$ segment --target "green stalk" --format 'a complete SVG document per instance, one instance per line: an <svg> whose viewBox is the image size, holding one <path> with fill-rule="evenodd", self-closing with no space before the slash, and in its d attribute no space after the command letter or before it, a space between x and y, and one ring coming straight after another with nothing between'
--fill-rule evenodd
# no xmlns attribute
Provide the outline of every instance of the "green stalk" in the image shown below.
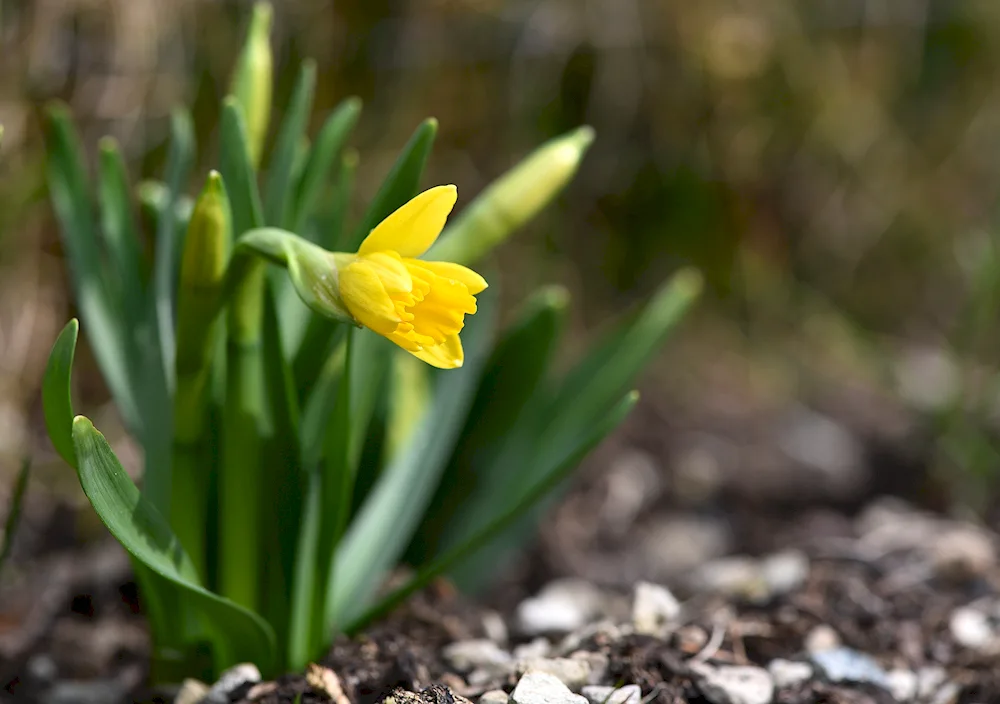
<svg viewBox="0 0 1000 704"><path fill-rule="evenodd" d="M221 595L256 611L259 601L259 561L260 537L259 528L262 476L261 456L265 406L264 372L262 349L262 309L266 261L237 249L231 264L229 292L226 401L223 413L222 459L219 484L220 518L219 579Z"/></svg>
<svg viewBox="0 0 1000 704"><path fill-rule="evenodd" d="M218 313L231 241L231 230L228 198L221 176L213 170L195 206L185 240L179 279L177 317L176 391L174 401L174 440L170 524L203 580L207 577L206 546L206 529L212 452L208 435L209 387L220 325Z"/></svg>

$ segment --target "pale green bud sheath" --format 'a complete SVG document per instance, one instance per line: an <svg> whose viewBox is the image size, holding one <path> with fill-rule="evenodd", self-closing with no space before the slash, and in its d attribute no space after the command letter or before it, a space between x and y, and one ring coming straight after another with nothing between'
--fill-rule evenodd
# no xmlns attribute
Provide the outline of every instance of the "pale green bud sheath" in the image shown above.
<svg viewBox="0 0 1000 704"><path fill-rule="evenodd" d="M210 379L220 332L219 307L231 246L230 206L221 176L213 170L194 207L184 242L178 288L177 319L176 391L174 401L174 441L172 483L171 525L202 577L206 576L204 527L208 520L208 490L211 455L207 437Z"/></svg>
<svg viewBox="0 0 1000 704"><path fill-rule="evenodd" d="M582 159L594 138L594 130L587 125L549 141L491 184L454 219L428 254L428 258L471 266L534 217L560 193L576 173Z"/></svg>
<svg viewBox="0 0 1000 704"><path fill-rule="evenodd" d="M232 80L231 92L240 104L246 118L248 145L252 163L255 168L259 166L270 117L273 83L273 57L270 42L270 32L273 12L270 3L260 2L255 4L246 40L236 65Z"/></svg>

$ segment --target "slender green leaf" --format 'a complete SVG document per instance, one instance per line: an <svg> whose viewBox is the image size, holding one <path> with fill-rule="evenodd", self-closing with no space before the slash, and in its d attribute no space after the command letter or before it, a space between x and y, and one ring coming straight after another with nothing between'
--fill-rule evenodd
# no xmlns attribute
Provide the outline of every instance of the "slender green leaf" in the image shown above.
<svg viewBox="0 0 1000 704"><path fill-rule="evenodd" d="M496 310L496 292L492 287L479 296L479 312L471 318L463 331L463 341L466 352L465 365L459 370L450 370L438 374L434 405L416 433L408 450L400 454L384 471L349 528L338 548L328 613L329 627L350 622L361 612L385 573L400 557L430 500L438 479L453 449L489 351Z"/></svg>
<svg viewBox="0 0 1000 704"><path fill-rule="evenodd" d="M57 337L50 354L43 379L42 395L43 399L43 410L47 431L55 449L66 462L72 466L76 464L73 447L72 432L73 407L71 397L71 375L79 329L79 322L72 318Z"/></svg>
<svg viewBox="0 0 1000 704"><path fill-rule="evenodd" d="M266 181L264 211L267 224L277 227L288 227L290 218L288 217L289 201L293 186L293 170L299 145L304 137L305 131L312 105L316 79L316 66L314 61L307 61L302 64L296 85L287 111L280 129L269 167Z"/></svg>
<svg viewBox="0 0 1000 704"><path fill-rule="evenodd" d="M89 180L84 164L80 144L66 108L59 103L48 107L46 124L47 168L49 189L55 211L61 225L60 229L76 294L76 300L88 327L88 338L105 380L128 427L134 431L141 431L141 420L134 388L130 381L126 337L122 320L116 314L118 310L110 301L103 259L95 229L95 219L89 191Z"/></svg>
<svg viewBox="0 0 1000 704"><path fill-rule="evenodd" d="M454 454L439 485L434 499L408 553L408 560L418 565L437 551L438 544L457 512L480 516L496 505L490 493L477 494L478 489L496 479L487 470L503 473L510 469L490 460L500 453L502 444L509 439L513 428L532 400L538 397L549 365L562 333L568 307L568 293L563 287L545 287L528 300L511 326L504 331L486 366ZM487 504L483 507L470 502L472 495Z"/></svg>
<svg viewBox="0 0 1000 704"><path fill-rule="evenodd" d="M700 274L693 270L684 270L673 276L642 308L637 317L607 334L566 376L555 393L551 415L561 427L570 427L588 422L626 392L647 363L660 349L665 339L697 299L701 291L702 281Z"/></svg>
<svg viewBox="0 0 1000 704"><path fill-rule="evenodd" d="M453 548L420 569L418 573L406 583L348 625L345 631L352 634L385 615L411 595L428 584L438 576L449 571L492 543L554 489L598 443L618 426L634 406L638 399L637 392L631 392L609 413L592 427L585 430L576 439L574 443L565 447L562 455L543 471L519 500L472 534L464 536Z"/></svg>
<svg viewBox="0 0 1000 704"><path fill-rule="evenodd" d="M331 169L358 120L361 110L361 102L358 98L352 97L343 101L327 118L309 152L309 156L296 189L294 209L290 230L305 235L307 222L326 183Z"/></svg>
<svg viewBox="0 0 1000 704"><path fill-rule="evenodd" d="M161 218L158 222L154 276L154 305L157 323L157 333L160 344L162 366L168 392L174 388L175 335L174 330L174 305L177 276L182 248L175 221L170 218ZM194 159L195 143L193 122L189 113L182 109L175 109L171 116L171 138L166 167L166 178L167 194L165 212L173 212L190 172Z"/></svg>
<svg viewBox="0 0 1000 704"><path fill-rule="evenodd" d="M0 542L0 569L1 571L10 553L19 523L29 478L31 463L30 458L24 458L10 497L2 542Z"/></svg>
<svg viewBox="0 0 1000 704"><path fill-rule="evenodd" d="M98 189L101 214L101 230L103 234L119 299L122 303L126 322L131 330L138 325L143 315L142 302L145 298L144 283L142 278L144 267L139 238L131 205L131 191L125 165L116 140L105 137L100 144L100 163Z"/></svg>
<svg viewBox="0 0 1000 704"><path fill-rule="evenodd" d="M224 101L221 119L221 139L220 170L229 192L233 217L233 234L236 239L245 231L263 226L264 220L261 201L250 156L245 122L240 105L234 98L229 97Z"/></svg>
<svg viewBox="0 0 1000 704"><path fill-rule="evenodd" d="M353 238L345 242L345 251L355 251L370 231L393 212L416 195L419 187L420 181L436 137L438 126L437 119L429 118L421 123L404 148L369 207Z"/></svg>
<svg viewBox="0 0 1000 704"><path fill-rule="evenodd" d="M87 418L78 415L73 422L73 439L76 455L79 459L78 474L83 489L93 507L107 528L129 553L151 570L180 589L216 647L216 668L220 669L244 661L254 662L265 671L274 668L275 642L270 626L255 614L206 590L198 584L195 569L161 514L143 497L125 472L102 434L98 432Z"/></svg>

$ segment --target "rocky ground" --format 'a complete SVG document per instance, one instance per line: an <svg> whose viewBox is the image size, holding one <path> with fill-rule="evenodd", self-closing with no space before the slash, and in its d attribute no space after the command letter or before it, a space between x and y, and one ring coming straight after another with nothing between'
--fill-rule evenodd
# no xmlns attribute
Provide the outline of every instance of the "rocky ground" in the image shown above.
<svg viewBox="0 0 1000 704"><path fill-rule="evenodd" d="M180 692L143 689L148 643L125 556L107 540L82 551L70 544L23 561L4 574L0 590L0 679L14 701L52 704L175 701L185 704L308 702L415 704L611 704L859 702L1000 702L1000 566L997 534L982 524L946 518L939 512L917 507L927 480L900 457L871 452L872 442L845 424L813 410L767 419L747 417L746 438L767 435L749 425L758 421L778 439L754 449L735 445L732 418L724 435L699 419L691 422L696 431L648 432L665 424L649 407L591 460L581 480L550 517L529 555L492 574L493 590L474 604L441 582L357 639L339 639L323 662L275 681L262 681L253 666L237 667L215 683L186 682ZM763 468L752 482L738 469L750 463ZM871 429L870 419L856 416L858 424Z"/></svg>

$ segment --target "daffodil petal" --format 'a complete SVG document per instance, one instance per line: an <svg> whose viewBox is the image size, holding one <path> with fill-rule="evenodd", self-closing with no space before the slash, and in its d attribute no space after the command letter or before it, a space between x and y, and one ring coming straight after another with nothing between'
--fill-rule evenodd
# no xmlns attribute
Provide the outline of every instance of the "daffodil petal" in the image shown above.
<svg viewBox="0 0 1000 704"><path fill-rule="evenodd" d="M361 324L384 336L392 333L401 320L390 297L374 269L363 261L359 259L340 270L340 289L341 297L351 315Z"/></svg>
<svg viewBox="0 0 1000 704"><path fill-rule="evenodd" d="M413 287L411 276L408 270L396 252L386 251L363 255L363 261L373 269L389 295L401 293L409 293Z"/></svg>
<svg viewBox="0 0 1000 704"><path fill-rule="evenodd" d="M424 253L434 242L440 233L457 199L457 188L453 185L433 187L418 195L391 214L374 229L361 244L358 253L362 255L388 250L397 252L404 257L417 257Z"/></svg>
<svg viewBox="0 0 1000 704"><path fill-rule="evenodd" d="M458 333L449 336L443 343L430 347L424 347L420 350L411 352L417 358L435 367L443 369L452 369L462 367L464 360L464 352Z"/></svg>
<svg viewBox="0 0 1000 704"><path fill-rule="evenodd" d="M475 295L486 289L488 285L485 279L476 272L462 265L449 262L437 262L419 261L420 265L441 277L457 281L465 285L468 289L469 293Z"/></svg>

